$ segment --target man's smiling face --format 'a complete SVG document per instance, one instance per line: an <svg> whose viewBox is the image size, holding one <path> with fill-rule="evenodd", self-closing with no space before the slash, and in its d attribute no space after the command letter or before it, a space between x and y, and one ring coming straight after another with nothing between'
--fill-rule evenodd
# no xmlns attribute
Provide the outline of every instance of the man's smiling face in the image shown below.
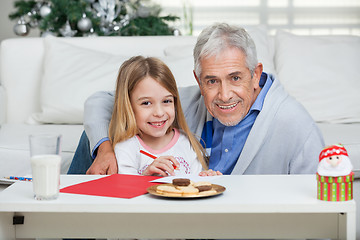
<svg viewBox="0 0 360 240"><path fill-rule="evenodd" d="M262 70L262 65L258 63L252 78L250 71L246 65L246 56L239 48L227 48L218 55L204 58L201 61L201 74L200 79L197 78L207 109L212 116L217 119L223 124L227 126L232 126L236 125L246 116L260 91L259 82Z"/></svg>

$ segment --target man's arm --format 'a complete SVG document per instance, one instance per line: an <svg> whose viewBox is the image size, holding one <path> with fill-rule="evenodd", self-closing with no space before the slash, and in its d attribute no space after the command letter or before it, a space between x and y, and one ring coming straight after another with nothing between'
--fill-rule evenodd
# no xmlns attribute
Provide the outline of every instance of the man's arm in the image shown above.
<svg viewBox="0 0 360 240"><path fill-rule="evenodd" d="M90 145L91 156L95 159L93 163L89 169L88 168L87 174L112 174L117 173L117 164L114 152L112 147L108 138L108 129L113 109L114 99L114 92L97 92L88 98L85 103L84 110L84 125L85 131L89 139Z"/></svg>
<svg viewBox="0 0 360 240"><path fill-rule="evenodd" d="M101 91L103 92L97 92L89 97L86 101L84 105L84 127L90 143L90 150L93 154L96 146L101 140L108 137L108 129L113 109L114 99L114 92L107 92Z"/></svg>
<svg viewBox="0 0 360 240"><path fill-rule="evenodd" d="M314 122L313 128L311 130L309 135L304 143L298 146L300 151L291 162L290 169L290 174L315 174L317 170L319 154L325 146L324 140L323 139L322 134Z"/></svg>

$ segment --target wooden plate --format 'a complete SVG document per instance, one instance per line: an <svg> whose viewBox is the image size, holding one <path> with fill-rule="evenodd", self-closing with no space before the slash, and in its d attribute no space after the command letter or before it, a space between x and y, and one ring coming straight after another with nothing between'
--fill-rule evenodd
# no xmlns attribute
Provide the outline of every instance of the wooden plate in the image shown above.
<svg viewBox="0 0 360 240"><path fill-rule="evenodd" d="M157 186L162 185L167 186L165 185L171 186L173 185L169 183L167 184L159 184L151 186L148 188L147 189L148 193L149 193L152 195L169 198L201 198L215 196L223 193L226 189L226 188L220 185L214 184L212 184L213 189L216 190L216 193L211 193L207 195L198 195L180 196L170 196L156 192L156 190Z"/></svg>

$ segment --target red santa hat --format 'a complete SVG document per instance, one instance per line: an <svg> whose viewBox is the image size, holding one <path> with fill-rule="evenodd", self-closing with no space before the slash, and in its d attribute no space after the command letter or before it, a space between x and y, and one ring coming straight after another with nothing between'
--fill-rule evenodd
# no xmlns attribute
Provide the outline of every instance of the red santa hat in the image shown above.
<svg viewBox="0 0 360 240"><path fill-rule="evenodd" d="M348 156L348 154L345 148L340 144L336 144L324 148L320 153L319 157L319 161L327 157L339 155L343 155Z"/></svg>

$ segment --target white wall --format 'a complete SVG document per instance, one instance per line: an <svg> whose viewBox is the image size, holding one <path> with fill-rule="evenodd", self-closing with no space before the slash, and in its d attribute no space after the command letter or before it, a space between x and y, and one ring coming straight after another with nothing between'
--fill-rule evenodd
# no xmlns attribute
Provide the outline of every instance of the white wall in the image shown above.
<svg viewBox="0 0 360 240"><path fill-rule="evenodd" d="M15 11L15 9L13 5L15 1L16 0L0 0L0 41L1 41L8 38L12 38L19 37L13 32L13 28L16 23L16 21L11 21L8 16L11 13ZM28 37L35 37L39 36L39 31L36 29L31 29L29 34Z"/></svg>

